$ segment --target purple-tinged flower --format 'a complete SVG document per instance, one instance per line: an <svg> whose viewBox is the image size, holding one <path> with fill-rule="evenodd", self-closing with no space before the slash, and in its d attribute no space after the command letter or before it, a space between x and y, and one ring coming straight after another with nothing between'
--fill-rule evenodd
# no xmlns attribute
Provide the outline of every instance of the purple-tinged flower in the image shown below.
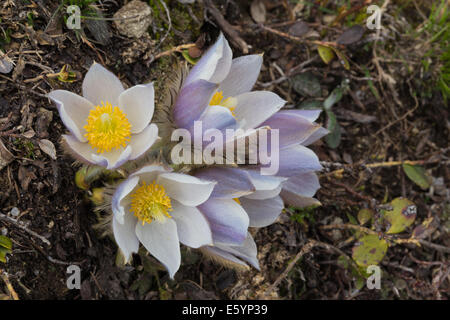
<svg viewBox="0 0 450 320"><path fill-rule="evenodd" d="M172 279L180 265L180 243L193 248L198 248L213 243L212 235L208 220L200 210L200 206L208 200L216 183L184 174L174 172L161 166L153 165L144 167L132 174L117 187L112 199L112 209L113 213L112 224L115 239L127 262L131 259L131 254L137 252L140 243L168 269L169 274Z"/></svg>
<svg viewBox="0 0 450 320"><path fill-rule="evenodd" d="M83 97L65 90L53 90L47 96L56 103L61 118L66 127L70 131L70 135L63 135L63 140L73 155L80 161L101 166L110 169L118 168L127 161L136 159L143 155L154 143L158 138L158 126L150 123L154 112L154 89L152 83L145 85L137 85L125 90L122 84L118 78L99 64L94 63L90 68L85 77L82 85Z"/></svg>
<svg viewBox="0 0 450 320"><path fill-rule="evenodd" d="M267 91L251 91L259 75L262 63L262 55L248 55L232 59L232 52L228 42L221 33L215 44L211 46L192 69L184 82L174 106L174 118L176 126L180 128L191 129L195 120L202 120L204 130L211 128L220 129L231 128L247 130L254 128L259 124L263 122L276 112L285 104L284 100L274 93Z"/></svg>
<svg viewBox="0 0 450 320"><path fill-rule="evenodd" d="M193 174L199 178L218 182L208 200L199 206L199 210L203 213L210 225L213 239L213 245L204 246L200 249L210 257L232 265L247 266L243 259L256 268L260 268L256 257L257 251L256 245L248 232L248 227L265 227L275 222L285 206L279 194L283 183L287 179L273 176L262 176L256 172L227 167L212 167L198 170Z"/></svg>

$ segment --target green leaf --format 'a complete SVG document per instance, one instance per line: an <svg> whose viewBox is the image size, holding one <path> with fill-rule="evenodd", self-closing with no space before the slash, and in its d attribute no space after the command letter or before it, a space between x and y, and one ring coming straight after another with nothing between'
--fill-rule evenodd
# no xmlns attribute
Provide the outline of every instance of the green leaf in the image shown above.
<svg viewBox="0 0 450 320"><path fill-rule="evenodd" d="M417 165L403 164L403 169L404 171L408 177L410 179L415 183L421 188L425 190L429 188L431 184L431 177L428 175L423 167Z"/></svg>
<svg viewBox="0 0 450 320"><path fill-rule="evenodd" d="M327 128L330 132L325 138L325 140L330 148L335 149L333 148L337 148L340 142L341 138L341 131L339 123L337 121L335 114L331 111L327 111L328 120L327 127Z"/></svg>
<svg viewBox="0 0 450 320"><path fill-rule="evenodd" d="M1 235L0 236L0 247L11 250L12 248L12 241L8 237Z"/></svg>
<svg viewBox="0 0 450 320"><path fill-rule="evenodd" d="M2 235L0 235L0 262L6 263L6 254L11 254L12 245L12 241L7 237Z"/></svg>
<svg viewBox="0 0 450 320"><path fill-rule="evenodd" d="M357 217L360 224L361 225L363 225L369 221L373 218L374 214L373 210L365 208L363 209L362 209L358 212L358 216Z"/></svg>
<svg viewBox="0 0 450 320"><path fill-rule="evenodd" d="M187 61L193 65L194 65L198 62L199 58L193 58L189 55L189 51L186 49L182 51L182 55Z"/></svg>
<svg viewBox="0 0 450 320"><path fill-rule="evenodd" d="M352 257L358 266L362 267L366 267L370 265L378 265L381 261L387 252L388 244L384 239L381 239L376 235L369 234L371 235L362 236L353 248L352 253Z"/></svg>
<svg viewBox="0 0 450 320"><path fill-rule="evenodd" d="M324 63L329 64L332 59L334 58L334 54L332 49L330 47L326 46L318 45L317 49L320 56Z"/></svg>
<svg viewBox="0 0 450 320"><path fill-rule="evenodd" d="M338 48L333 48L338 58L340 63L346 70L350 70L350 63L349 65L348 59L343 52L337 49Z"/></svg>
<svg viewBox="0 0 450 320"><path fill-rule="evenodd" d="M403 231L408 227L413 224L417 214L417 207L413 202L408 199L400 197L392 200L390 204L393 210L388 211L386 210L382 211L383 217L389 224L390 226L386 233L391 234L399 233Z"/></svg>
<svg viewBox="0 0 450 320"><path fill-rule="evenodd" d="M321 88L319 80L310 72L306 72L292 77L290 80L294 90L299 94L303 96L318 97L321 95Z"/></svg>
<svg viewBox="0 0 450 320"><path fill-rule="evenodd" d="M347 86L344 84L339 85L341 86L336 87L326 99L323 104L325 110L331 110L331 107L342 99L344 92L345 90L346 92Z"/></svg>

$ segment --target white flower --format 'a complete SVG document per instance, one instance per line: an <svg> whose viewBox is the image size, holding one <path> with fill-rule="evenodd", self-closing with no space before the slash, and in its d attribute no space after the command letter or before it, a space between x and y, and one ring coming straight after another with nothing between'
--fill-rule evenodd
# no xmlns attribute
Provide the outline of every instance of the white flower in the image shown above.
<svg viewBox="0 0 450 320"><path fill-rule="evenodd" d="M208 200L216 183L204 180L185 174L171 172L170 170L160 166L146 166L131 175L123 182L119 186L114 193L112 201L113 219L113 231L116 241L128 262L132 253L138 251L139 242L168 269L171 278L180 267L180 242L185 245L194 248L212 244L213 242L210 226L207 220L197 207Z"/></svg>
<svg viewBox="0 0 450 320"><path fill-rule="evenodd" d="M56 103L61 119L71 134L63 136L63 140L76 157L85 162L102 166L108 169L118 168L128 160L133 160L144 154L158 138L158 127L154 124L150 124L154 111L154 89L152 83L145 85L137 85L125 90L122 84L118 78L99 64L94 63L89 70L85 77L82 85L83 97L65 90L56 90L49 93L48 97Z"/></svg>

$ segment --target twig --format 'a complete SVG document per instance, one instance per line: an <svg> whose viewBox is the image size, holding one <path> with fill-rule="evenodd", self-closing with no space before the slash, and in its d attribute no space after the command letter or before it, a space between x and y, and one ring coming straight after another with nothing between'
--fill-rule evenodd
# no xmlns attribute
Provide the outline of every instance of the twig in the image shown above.
<svg viewBox="0 0 450 320"><path fill-rule="evenodd" d="M153 61L154 61L164 56L167 56L175 52L180 52L183 50L188 49L195 46L197 44L193 43L189 43L189 44L180 45L172 48L166 51L160 53L155 56L154 55Z"/></svg>
<svg viewBox="0 0 450 320"><path fill-rule="evenodd" d="M15 300L19 300L19 298L17 294L9 280L7 273L0 269L0 274L2 278L3 282L4 281L7 288L10 293L10 294L14 301Z"/></svg>
<svg viewBox="0 0 450 320"><path fill-rule="evenodd" d="M275 281L265 292L264 295L267 296L276 288L277 288L280 283L288 274L298 261L304 255L312 250L312 248L318 244L318 242L314 240L309 240L301 249L297 254L294 259L290 262L286 268Z"/></svg>
<svg viewBox="0 0 450 320"><path fill-rule="evenodd" d="M249 52L248 45L239 35L238 33L228 21L224 17L220 11L213 3L211 0L204 0L204 3L207 9L215 19L221 28L230 38L231 42L233 42L236 46L240 47L243 53L246 54Z"/></svg>
<svg viewBox="0 0 450 320"><path fill-rule="evenodd" d="M47 239L33 231L28 229L29 228L25 227L21 221L18 221L4 214L0 213L0 220L2 220L11 223L15 225L24 231L35 237L39 239L46 244L50 246L51 245L49 241Z"/></svg>
<svg viewBox="0 0 450 320"><path fill-rule="evenodd" d="M436 250L437 251L448 253L450 253L450 248L441 245L435 244L431 242L421 239L420 238L419 243L422 245Z"/></svg>

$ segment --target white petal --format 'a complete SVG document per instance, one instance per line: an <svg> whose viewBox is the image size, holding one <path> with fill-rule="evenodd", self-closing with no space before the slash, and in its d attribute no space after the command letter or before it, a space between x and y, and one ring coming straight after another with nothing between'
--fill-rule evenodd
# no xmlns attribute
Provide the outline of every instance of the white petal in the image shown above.
<svg viewBox="0 0 450 320"><path fill-rule="evenodd" d="M255 187L256 191L252 194L246 195L247 198L252 199L256 199L260 200L265 199L272 198L278 195L281 190L283 182L287 180L287 178L280 177L274 176L264 176L259 173L259 171L249 170L250 177L252 182Z"/></svg>
<svg viewBox="0 0 450 320"><path fill-rule="evenodd" d="M301 143L302 145L307 146L315 142L320 139L324 136L328 134L329 134L329 130L326 129L322 127L320 127L311 134L306 140Z"/></svg>
<svg viewBox="0 0 450 320"><path fill-rule="evenodd" d="M280 195L286 204L292 206L299 208L302 208L314 206L319 206L322 204L317 199L309 197L304 197L299 195L283 189L280 193Z"/></svg>
<svg viewBox="0 0 450 320"><path fill-rule="evenodd" d="M114 218L118 220L118 222L122 224L124 223L125 209L126 205L130 202L127 196L132 192L137 185L139 181L139 176L131 176L119 184L113 195L111 205L114 216Z"/></svg>
<svg viewBox="0 0 450 320"><path fill-rule="evenodd" d="M249 227L264 227L274 223L282 211L284 207L281 197L277 196L270 199L261 200L257 200L249 199L245 197L240 198L241 205L245 210L249 216L250 220Z"/></svg>
<svg viewBox="0 0 450 320"><path fill-rule="evenodd" d="M126 262L130 262L131 254L133 253L137 253L139 248L139 241L136 235L135 229L137 220L132 213L128 212L124 217L123 223L121 223L114 217L112 218L113 222L113 232L115 240L118 246L122 252L125 258Z"/></svg>
<svg viewBox="0 0 450 320"><path fill-rule="evenodd" d="M148 165L143 167L137 171L131 174L130 176L138 176L141 180L146 182L148 184L152 183L156 180L158 175L162 173L166 173L172 171L171 167L167 168L166 168L162 166L154 165Z"/></svg>
<svg viewBox="0 0 450 320"><path fill-rule="evenodd" d="M172 209L174 210L168 213L173 217L177 225L178 236L181 243L193 248L198 248L205 245L211 245L213 241L209 224L201 212L195 207L185 206L178 202L173 200L172 203Z"/></svg>
<svg viewBox="0 0 450 320"><path fill-rule="evenodd" d="M217 244L216 247L227 252L232 254L235 256L245 260L257 269L260 270L259 263L257 259L257 246L249 232L247 233L247 237L243 243L239 246L225 245Z"/></svg>
<svg viewBox="0 0 450 320"><path fill-rule="evenodd" d="M139 133L147 127L153 117L154 109L154 90L153 83L145 85L137 85L130 88L121 93L119 97L119 106L126 115L131 125L131 132L134 134Z"/></svg>
<svg viewBox="0 0 450 320"><path fill-rule="evenodd" d="M179 268L181 259L180 248L177 232L177 227L175 221L172 219L167 219L162 223L155 221L149 224L145 223L143 226L140 222L136 224L136 234L140 241L148 251L164 265L167 269L171 279Z"/></svg>
<svg viewBox="0 0 450 320"><path fill-rule="evenodd" d="M87 124L87 120L90 111L95 107L91 102L84 98L71 92L63 90L57 90L49 92L48 97L57 104L57 108L61 119L70 132L81 142L86 142L87 140L83 135L87 132L83 127Z"/></svg>
<svg viewBox="0 0 450 320"><path fill-rule="evenodd" d="M97 164L97 162L91 157L97 152L86 142L81 142L73 136L71 135L62 135L63 142L67 143L66 144L74 154L74 158L80 157L85 160L85 161L93 164Z"/></svg>
<svg viewBox="0 0 450 320"><path fill-rule="evenodd" d="M95 105L100 105L103 100L104 103L108 102L115 106L119 106L119 96L124 90L123 86L119 79L112 73L106 69L101 65L95 62L90 68L85 77L82 86L83 96Z"/></svg>
<svg viewBox="0 0 450 320"><path fill-rule="evenodd" d="M129 144L132 150L131 157L130 155L130 160L136 159L142 155L149 150L154 143L159 139L158 134L158 127L153 123L148 126L141 132L137 134L131 136Z"/></svg>
<svg viewBox="0 0 450 320"><path fill-rule="evenodd" d="M319 180L317 176L314 172L308 172L290 177L283 185L283 189L298 195L305 197L312 197L317 191L320 187Z"/></svg>
<svg viewBox="0 0 450 320"><path fill-rule="evenodd" d="M250 92L244 93L236 97L238 103L236 109L234 110L239 127L245 130L255 128L265 121L281 108L287 102L274 93L267 91L254 91Z"/></svg>
<svg viewBox="0 0 450 320"><path fill-rule="evenodd" d="M100 154L92 154L91 156L94 161L99 165L104 167L109 170L115 169L123 165L127 161L129 160L132 153L132 149L129 145L124 148L114 149L111 151Z"/></svg>
<svg viewBox="0 0 450 320"><path fill-rule="evenodd" d="M211 46L200 59L194 67L193 67L185 81L184 85L187 85L197 80L201 79L216 83L221 82L227 75L231 67L232 53L227 40L226 40L221 32L216 42L216 43Z"/></svg>
<svg viewBox="0 0 450 320"><path fill-rule="evenodd" d="M236 96L241 94L247 92L251 91L259 75L261 67L263 60L262 55L246 55L233 59L232 62L231 67L227 77L220 84L218 91L223 91L223 96L226 97Z"/></svg>
<svg viewBox="0 0 450 320"><path fill-rule="evenodd" d="M157 183L163 185L168 196L188 206L197 206L205 202L210 196L216 183L211 181L202 180L189 175L178 173L164 173L158 176Z"/></svg>

